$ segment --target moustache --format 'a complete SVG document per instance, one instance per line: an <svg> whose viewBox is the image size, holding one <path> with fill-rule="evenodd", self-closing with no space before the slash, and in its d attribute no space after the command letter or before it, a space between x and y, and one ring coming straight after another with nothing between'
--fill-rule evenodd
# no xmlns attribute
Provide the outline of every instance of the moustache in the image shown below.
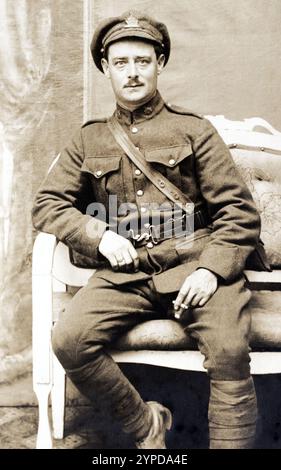
<svg viewBox="0 0 281 470"><path fill-rule="evenodd" d="M129 80L124 86L124 88L131 87L143 86L143 83L138 80Z"/></svg>

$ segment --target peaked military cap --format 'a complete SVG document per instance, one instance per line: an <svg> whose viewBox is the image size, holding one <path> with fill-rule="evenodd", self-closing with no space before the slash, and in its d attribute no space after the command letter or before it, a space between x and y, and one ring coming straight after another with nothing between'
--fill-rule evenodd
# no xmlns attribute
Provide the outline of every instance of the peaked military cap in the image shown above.
<svg viewBox="0 0 281 470"><path fill-rule="evenodd" d="M109 44L123 38L138 38L150 41L162 47L165 58L165 66L168 61L170 53L170 38L167 28L164 23L159 22L148 16L139 12L133 10L120 15L122 16L108 18L99 23L94 33L90 48L94 62L98 69L103 72L101 64L101 60L104 56L104 53Z"/></svg>

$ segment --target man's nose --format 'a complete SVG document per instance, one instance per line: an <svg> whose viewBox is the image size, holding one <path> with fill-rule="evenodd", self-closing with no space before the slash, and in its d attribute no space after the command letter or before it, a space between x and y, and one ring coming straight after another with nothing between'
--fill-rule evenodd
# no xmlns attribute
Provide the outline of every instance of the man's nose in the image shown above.
<svg viewBox="0 0 281 470"><path fill-rule="evenodd" d="M128 78L134 78L138 76L138 71L136 65L136 63L134 62L130 62L128 65Z"/></svg>

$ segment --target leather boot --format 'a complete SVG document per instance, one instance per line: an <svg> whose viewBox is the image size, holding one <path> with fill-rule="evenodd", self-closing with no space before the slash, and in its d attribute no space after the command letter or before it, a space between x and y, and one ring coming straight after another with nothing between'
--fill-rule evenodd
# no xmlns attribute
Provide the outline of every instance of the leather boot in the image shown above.
<svg viewBox="0 0 281 470"><path fill-rule="evenodd" d="M257 411L256 395L252 378L233 381L225 381L211 380L209 408L209 423L210 445L210 449L232 449L253 448L255 439Z"/></svg>
<svg viewBox="0 0 281 470"><path fill-rule="evenodd" d="M172 423L172 415L169 409L157 402L151 401L147 403L151 412L151 425L150 429L148 433L145 437L140 440L136 442L136 448L141 449L166 449L165 439L166 431L171 429Z"/></svg>

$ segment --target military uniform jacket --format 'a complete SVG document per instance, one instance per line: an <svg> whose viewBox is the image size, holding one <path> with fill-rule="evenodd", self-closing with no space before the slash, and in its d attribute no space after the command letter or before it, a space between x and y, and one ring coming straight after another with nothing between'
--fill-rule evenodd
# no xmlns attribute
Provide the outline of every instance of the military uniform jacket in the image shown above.
<svg viewBox="0 0 281 470"><path fill-rule="evenodd" d="M71 142L52 166L36 197L33 212L34 225L37 229L54 235L84 257L84 264L99 268L95 275L104 277L117 284L136 281L153 277L156 286L160 292L171 292L179 289L186 275L199 267L211 270L227 283L242 273L247 258L257 244L260 231L260 219L251 196L235 165L228 149L211 123L203 117L165 104L158 91L152 100L133 112L124 109L117 105L116 116L133 142L142 152L146 160L178 187L194 202L195 208L205 204L212 219L212 224L195 232L194 236L165 240L151 248L144 245L138 249L140 260L140 270L136 273L114 272L98 250L101 238L108 225L106 221L86 213L90 203L99 202L109 211L109 195L117 197L118 204L131 203L136 205L140 216L144 214L148 203L164 204L166 198L134 165L118 145L104 120L88 122L76 133Z"/></svg>

